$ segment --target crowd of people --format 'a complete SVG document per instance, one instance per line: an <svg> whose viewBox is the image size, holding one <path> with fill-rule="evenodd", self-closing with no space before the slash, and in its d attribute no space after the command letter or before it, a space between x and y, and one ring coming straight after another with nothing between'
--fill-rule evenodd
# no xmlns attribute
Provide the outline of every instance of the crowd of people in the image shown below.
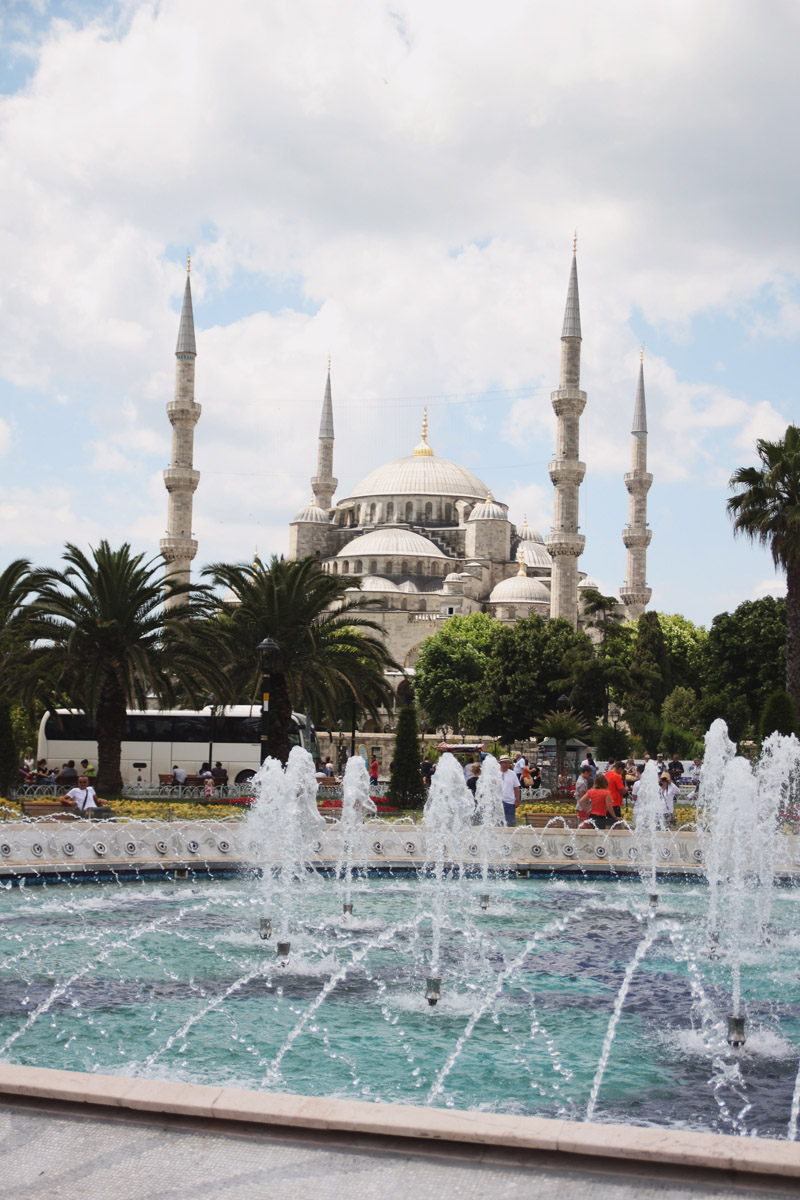
<svg viewBox="0 0 800 1200"><path fill-rule="evenodd" d="M639 765L633 760L610 762L604 772L599 771L591 752L580 763L580 772L574 784L569 779L568 786L574 796L579 828L593 826L603 829L621 819L623 803L632 798L634 824L636 820L639 793L645 768L650 759L649 753ZM696 787L700 780L701 760L696 757L687 776L683 761L675 753L668 763L660 752L655 760L659 783L662 811L659 817L665 827L673 827L675 823L674 809L681 782L685 779Z"/></svg>

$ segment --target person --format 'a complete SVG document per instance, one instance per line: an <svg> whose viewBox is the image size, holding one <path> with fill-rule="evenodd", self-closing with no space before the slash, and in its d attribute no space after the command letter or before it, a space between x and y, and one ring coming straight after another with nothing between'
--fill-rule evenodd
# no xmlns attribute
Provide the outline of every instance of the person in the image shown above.
<svg viewBox="0 0 800 1200"><path fill-rule="evenodd" d="M529 768L531 779L531 786L535 789L541 788L542 784L542 780L541 771L537 763L530 767Z"/></svg>
<svg viewBox="0 0 800 1200"><path fill-rule="evenodd" d="M658 752L656 758L656 765L659 777L660 778L664 771L668 770L667 764L664 760L662 752Z"/></svg>
<svg viewBox="0 0 800 1200"><path fill-rule="evenodd" d="M431 785L432 767L431 761L426 752L426 754L421 763L421 772L424 785L429 789Z"/></svg>
<svg viewBox="0 0 800 1200"><path fill-rule="evenodd" d="M598 773L594 779L592 787L587 791L586 796L590 805L590 814L591 820L598 829L604 829L613 819L611 798L608 788L608 782L604 774Z"/></svg>
<svg viewBox="0 0 800 1200"><path fill-rule="evenodd" d="M574 787L573 780L569 770L565 767L557 779L557 791L565 793L572 794Z"/></svg>
<svg viewBox="0 0 800 1200"><path fill-rule="evenodd" d="M211 770L211 774L216 786L223 787L227 785L228 779L228 771L222 765L221 761L216 761L214 766Z"/></svg>
<svg viewBox="0 0 800 1200"><path fill-rule="evenodd" d="M701 775L702 761L699 757L695 757L689 773L691 778L695 785L699 784L700 776Z"/></svg>
<svg viewBox="0 0 800 1200"><path fill-rule="evenodd" d="M369 769L370 778L372 785L377 785L379 777L379 764L376 756L373 756Z"/></svg>
<svg viewBox="0 0 800 1200"><path fill-rule="evenodd" d="M588 750L585 757L580 764L581 769L585 766L589 767L592 773L592 783L596 779L597 773L597 766L595 761L591 752Z"/></svg>
<svg viewBox="0 0 800 1200"><path fill-rule="evenodd" d="M215 789L213 776L209 763L204 762L201 767L198 773L199 778L203 779L204 796L209 798L215 796Z"/></svg>
<svg viewBox="0 0 800 1200"><path fill-rule="evenodd" d="M512 760L509 755L500 755L499 762L502 775L502 800L506 825L512 827L516 826L516 808L519 803L520 795L519 780L512 769Z"/></svg>
<svg viewBox="0 0 800 1200"><path fill-rule="evenodd" d="M522 778L523 771L527 769L527 761L521 752L516 752L515 756L513 769L519 780Z"/></svg>
<svg viewBox="0 0 800 1200"><path fill-rule="evenodd" d="M668 769L672 782L677 785L679 784L684 772L682 761L679 758L676 752L668 766Z"/></svg>
<svg viewBox="0 0 800 1200"><path fill-rule="evenodd" d="M38 783L45 783L50 781L51 777L51 773L47 766L47 761L43 758L38 760L35 775L35 781Z"/></svg>
<svg viewBox="0 0 800 1200"><path fill-rule="evenodd" d="M83 759L81 762L82 774L91 780L96 777L96 768L90 763L88 759Z"/></svg>
<svg viewBox="0 0 800 1200"><path fill-rule="evenodd" d="M331 758L327 757L325 761L324 768L325 772L328 777L334 777L334 770Z"/></svg>
<svg viewBox="0 0 800 1200"><path fill-rule="evenodd" d="M635 761L633 758L629 757L625 764L624 778L627 785L632 786L636 780L637 776L637 769Z"/></svg>
<svg viewBox="0 0 800 1200"><path fill-rule="evenodd" d="M625 784L623 776L624 765L618 761L609 765L606 775L607 784L611 799L612 814L615 820L621 820L621 809L625 791Z"/></svg>
<svg viewBox="0 0 800 1200"><path fill-rule="evenodd" d="M664 771L661 775L660 780L661 796L664 808L664 820L667 827L670 828L674 827L675 822L674 811L674 805L675 797L678 795L679 789L672 781L669 771Z"/></svg>
<svg viewBox="0 0 800 1200"><path fill-rule="evenodd" d="M75 766L74 760L70 760L62 766L61 770L56 779L56 784L73 785L78 780L79 776Z"/></svg>
<svg viewBox="0 0 800 1200"><path fill-rule="evenodd" d="M173 783L181 787L185 784L187 776L187 772L182 768L177 765L173 765Z"/></svg>
<svg viewBox="0 0 800 1200"><path fill-rule="evenodd" d="M588 823L590 811L590 803L586 797L591 785L591 769L585 765L581 770L575 786L575 803L577 814L578 827Z"/></svg>
<svg viewBox="0 0 800 1200"><path fill-rule="evenodd" d="M474 802L477 806L477 784L481 774L481 765L477 762L471 763L471 771L470 776L465 783L472 794Z"/></svg>
<svg viewBox="0 0 800 1200"><path fill-rule="evenodd" d="M526 764L518 776L521 787L529 788L533 788L533 779L529 768Z"/></svg>
<svg viewBox="0 0 800 1200"><path fill-rule="evenodd" d="M108 807L107 802L97 797L95 790L89 783L88 777L84 775L78 778L77 785L66 794L65 801L79 813L92 819L100 815L98 810ZM111 815L105 813L101 815Z"/></svg>
<svg viewBox="0 0 800 1200"><path fill-rule="evenodd" d="M29 776L34 774L35 763L32 755L29 750L24 756L23 763L23 768Z"/></svg>
<svg viewBox="0 0 800 1200"><path fill-rule="evenodd" d="M637 817L638 798L644 771L644 764L636 766L636 778L631 788L631 794L633 798L633 819L635 824Z"/></svg>

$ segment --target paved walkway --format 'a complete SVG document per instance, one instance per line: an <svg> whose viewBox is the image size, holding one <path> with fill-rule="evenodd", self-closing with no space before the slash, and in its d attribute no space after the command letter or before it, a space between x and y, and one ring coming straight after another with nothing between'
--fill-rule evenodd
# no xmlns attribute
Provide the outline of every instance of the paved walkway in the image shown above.
<svg viewBox="0 0 800 1200"><path fill-rule="evenodd" d="M91 1117L4 1103L0 1108L0 1194L4 1200L224 1200L386 1200L386 1196L405 1196L415 1200L440 1200L444 1196L521 1200L543 1197L552 1200L670 1200L757 1195L763 1200L797 1193L797 1182L787 1180L785 1189L756 1191L698 1179L640 1174L613 1175L601 1170L569 1170L541 1158L533 1165L522 1165L512 1152L493 1151L490 1161L467 1148L430 1147L427 1153L386 1142L303 1135L280 1137L244 1127L227 1133L186 1122L180 1125L159 1123L150 1117Z"/></svg>

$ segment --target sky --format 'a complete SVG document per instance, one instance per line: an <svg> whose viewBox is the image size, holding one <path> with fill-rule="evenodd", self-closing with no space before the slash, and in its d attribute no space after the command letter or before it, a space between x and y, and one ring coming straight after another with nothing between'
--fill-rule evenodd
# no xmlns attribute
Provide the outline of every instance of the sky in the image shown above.
<svg viewBox="0 0 800 1200"><path fill-rule="evenodd" d="M412 452L426 405L433 451L472 469L509 508L511 519L549 532L553 505L547 463L553 455L561 323L576 228L583 332L581 454L588 470L581 490L582 568L608 593L625 583L626 472L640 348L644 356L649 429L651 606L705 623L744 600L785 591L768 553L733 537L725 506L731 472L755 461L755 438L778 438L797 416L800 337L800 156L795 154L800 7L792 0L669 0L495 0L264 0L1 0L0 28L0 568L16 556L56 566L66 543L127 542L150 557L166 531L167 497L160 474L169 462L175 343L189 249L197 341L195 464L202 474L194 505L195 573L206 563L287 552L289 520L309 499L328 356L332 359L337 497L344 498L373 467Z"/></svg>

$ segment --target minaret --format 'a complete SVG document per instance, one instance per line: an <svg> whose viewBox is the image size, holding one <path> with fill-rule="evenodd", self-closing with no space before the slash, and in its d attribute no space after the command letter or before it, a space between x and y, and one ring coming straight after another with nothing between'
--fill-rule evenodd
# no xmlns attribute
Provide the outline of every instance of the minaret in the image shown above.
<svg viewBox="0 0 800 1200"><path fill-rule="evenodd" d="M579 460L579 420L586 404L586 393L580 390L580 365L581 333L576 254L577 237L573 240L573 253L562 333L559 389L551 393L551 401L558 419L556 455L549 465L549 473L555 489L552 530L546 539L546 545L553 559L551 582L551 618L564 618L577 628L578 606L578 558L584 549L585 539L578 531L578 507L579 488L585 473L585 464Z"/></svg>
<svg viewBox="0 0 800 1200"><path fill-rule="evenodd" d="M632 621L643 613L651 597L651 590L646 583L646 556L652 533L647 524L647 496L653 480L652 474L647 471L647 429L642 349L641 354L632 428L631 471L624 477L629 496L628 524L623 530L623 541L627 551L625 586L620 589L620 596Z"/></svg>
<svg viewBox="0 0 800 1200"><path fill-rule="evenodd" d="M187 274L176 349L176 370L174 400L167 405L167 413L172 426L172 446L170 466L163 472L164 483L169 495L167 536L160 541L161 552L167 563L167 573L176 583L189 584L191 563L197 552L197 543L192 536L192 512L193 496L201 474L193 468L193 447L194 427L201 414L201 406L194 401L194 384L196 349L190 281L191 260L187 255ZM165 607L170 608L186 603L186 594L165 602Z"/></svg>
<svg viewBox="0 0 800 1200"><path fill-rule="evenodd" d="M312 489L316 503L323 510L329 510L339 481L332 476L333 464L334 433L331 388L331 362L328 358L328 371L323 403L318 443L318 454L317 473L311 480Z"/></svg>

